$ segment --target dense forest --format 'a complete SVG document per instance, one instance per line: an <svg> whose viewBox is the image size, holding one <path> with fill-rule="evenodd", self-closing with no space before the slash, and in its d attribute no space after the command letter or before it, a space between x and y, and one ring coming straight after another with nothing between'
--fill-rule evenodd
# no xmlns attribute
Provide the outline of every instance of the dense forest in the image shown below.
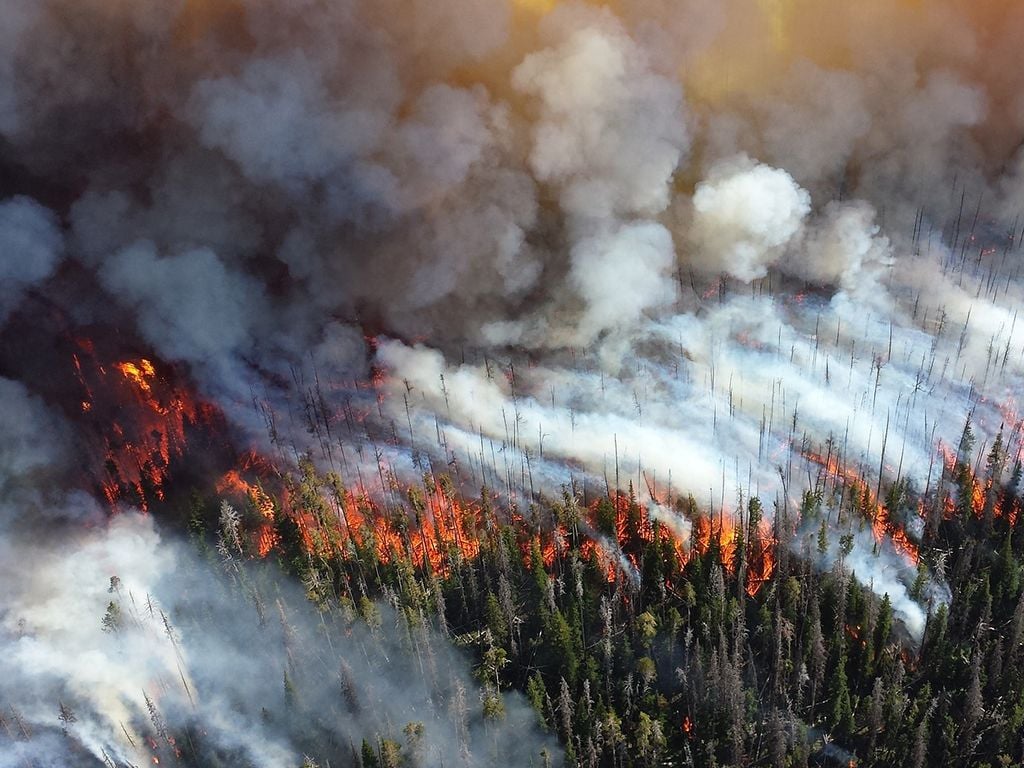
<svg viewBox="0 0 1024 768"><path fill-rule="evenodd" d="M263 557L299 578L321 618L369 632L404 636L409 657L431 652L412 639L430 627L470 655L480 689L479 701L461 700L459 717L499 724L506 715L504 691L524 691L538 723L562 745L565 757L546 747L529 759L534 765L619 766L1016 765L1024 758L1024 587L1024 522L1018 490L1022 467L1005 454L1000 437L980 468L956 459L927 497L905 480L889 487L879 505L869 484L821 475L798 509L776 508L768 515L757 498L747 499L737 523L686 498L673 500L674 512L693 523L689 545L651 514L632 486L621 494L586 500L570 487L557 499L539 497L529 509L503 509L487 487L476 500L461 499L448 475L431 474L390 506L359 496L305 460L298 475L272 483L248 485L233 503L194 496L189 523L193 543L220 572L237 574L240 560ZM928 613L921 639L902 623L887 594L877 595L847 561L855 533L873 524L872 516L898 509L924 516L923 540L912 556L921 565L909 593ZM297 654L281 685L310 756L305 765L414 766L438 763L416 747L425 723L400 723L340 745L317 740L314 724L324 711L303 710L302 681L318 661ZM505 765L506 753L470 751L467 732L460 740L459 759L470 765ZM336 689L335 716L360 709L359 692L342 682ZM948 603L925 590L926 564L949 581ZM233 577L226 588L237 601L260 601L259 590ZM971 424L964 431L959 454L971 455ZM195 762L179 749L181 764L214 765L208 758ZM836 526L845 531L837 546L829 541ZM437 700L449 702L453 693L440 686ZM394 617L382 623L381 606Z"/></svg>

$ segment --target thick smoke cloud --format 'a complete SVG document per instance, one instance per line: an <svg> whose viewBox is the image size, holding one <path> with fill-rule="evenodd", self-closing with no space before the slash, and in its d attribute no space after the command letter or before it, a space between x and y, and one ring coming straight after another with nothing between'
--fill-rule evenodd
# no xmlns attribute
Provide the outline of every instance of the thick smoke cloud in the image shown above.
<svg viewBox="0 0 1024 768"><path fill-rule="evenodd" d="M584 222L619 215L653 215L665 209L669 201L669 180L689 144L679 85L651 71L645 54L611 15L573 6L550 17L544 28L558 43L540 52L529 54L512 73L511 82L517 90L538 98L540 114L533 126L529 165L539 181L559 186L562 210Z"/></svg>
<svg viewBox="0 0 1024 768"><path fill-rule="evenodd" d="M258 336L256 329L260 318L266 311L265 300L259 283L246 275L231 273L212 251L205 249L164 257L159 256L151 244L141 243L118 252L105 261L100 271L101 282L115 298L133 310L142 333L162 354L171 359L215 365L217 361L248 350Z"/></svg>
<svg viewBox="0 0 1024 768"><path fill-rule="evenodd" d="M766 276L768 267L776 261L785 247L801 230L804 219L810 211L810 197L785 171L752 162L745 155L716 164L705 179L697 185L693 198L693 221L690 231L694 241L695 255L692 261L697 267L716 274L724 273L746 282Z"/></svg>
<svg viewBox="0 0 1024 768"><path fill-rule="evenodd" d="M281 458L309 451L329 462L301 413L311 380L326 393L325 415L348 429L357 477L415 477L431 459L457 469L468 488L484 481L517 505L575 480L596 493L631 481L668 520L668 499L689 495L716 511L756 494L774 514L795 510L805 489L830 482L819 458L831 448L845 470L871 482L907 477L926 500L942 491L943 452L954 452L969 413L981 455L1002 427L1017 459L1024 343L1017 315L1024 293L1019 271L1024 75L1017 63L1024 9L996 2L626 0L601 8L582 2L187 0L172 2L89 0L0 1L0 322L9 336L26 327L56 328L54 342L97 334L180 366L224 412L241 442ZM105 597L103 577L127 546L139 591L159 590L168 544L142 521L129 516L59 544L34 519L103 519L99 506L77 493L76 427L45 416L41 398L61 399L36 376L62 345L41 345L36 365L0 347L0 467L6 550L27 546L34 562L76 563L89 618ZM118 699L89 704L78 733L86 747L104 746L112 711L137 720L140 684L75 678L76 669L44 667L46 674L13 678L42 698L24 715L53 724L53 696L64 684ZM858 529L851 559L857 576L889 595L912 632L921 628L923 606L908 596L914 569ZM31 648L14 623L51 584L42 574L4 605L5 647ZM39 652L59 659L76 640L54 615L35 614ZM167 646L141 641L135 674L176 661ZM373 403L366 423L354 428L347 409L353 393ZM224 711L224 739L243 715L209 704L207 715ZM917 510L893 510L912 532L922 525ZM83 612L84 643L107 643ZM36 742L43 755L61 740L44 727ZM282 417L268 438L266 412Z"/></svg>
<svg viewBox="0 0 1024 768"><path fill-rule="evenodd" d="M791 275L816 284L834 286L853 292L864 289L876 283L881 268L891 264L891 246L888 238L881 234L875 212L869 204L859 201L851 204L831 203L825 207L820 220L808 235L803 247L794 251L780 266Z"/></svg>
<svg viewBox="0 0 1024 768"><path fill-rule="evenodd" d="M0 203L0 321L4 320L16 306L22 295L27 289L43 281L53 273L63 253L63 239L56 218L52 212L26 197L17 197Z"/></svg>

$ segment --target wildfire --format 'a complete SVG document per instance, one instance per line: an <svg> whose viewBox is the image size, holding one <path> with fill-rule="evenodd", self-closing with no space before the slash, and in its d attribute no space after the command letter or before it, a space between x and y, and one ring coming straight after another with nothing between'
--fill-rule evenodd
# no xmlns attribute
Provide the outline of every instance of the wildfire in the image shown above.
<svg viewBox="0 0 1024 768"><path fill-rule="evenodd" d="M958 455L947 446L940 445L939 450L942 455L946 474L955 480L959 486L956 491L962 496L967 489L970 499L969 504L970 510L978 520L984 517L987 503L993 488L993 478L988 477L983 480L975 474L969 463L958 459ZM993 502L990 511L994 518L1006 517L1011 525L1015 525L1018 512L1017 506L1011 501L1005 509L1001 499L997 497ZM951 520L956 516L958 504L948 492L943 500L945 520Z"/></svg>
<svg viewBox="0 0 1024 768"><path fill-rule="evenodd" d="M690 716L686 715L683 720L681 724L681 729L688 737L692 737L694 726L693 722Z"/></svg>
<svg viewBox="0 0 1024 768"><path fill-rule="evenodd" d="M259 557L264 558L280 543L281 538L275 526L276 511L274 501L259 483L251 483L245 479L242 473L253 465L255 458L253 454L248 454L241 469L237 468L228 471L216 485L218 494L238 497L246 500L259 515L261 520L254 537L256 550Z"/></svg>
<svg viewBox="0 0 1024 768"><path fill-rule="evenodd" d="M259 529L256 539L256 544L258 556L262 558L266 557L280 542L280 536L272 524L264 524Z"/></svg>
<svg viewBox="0 0 1024 768"><path fill-rule="evenodd" d="M772 536L770 526L766 520L762 519L759 523L757 529L752 533L747 560L748 565L746 589L748 594L752 597L757 594L761 587L770 580L775 570L775 561L774 554L775 542Z"/></svg>
<svg viewBox="0 0 1024 768"><path fill-rule="evenodd" d="M407 557L416 566L446 577L453 558L474 559L480 552L480 541L474 529L478 521L480 511L474 506L460 501L437 484L427 495L410 494L414 520L412 526L404 517L386 514L366 493L347 493L341 494L337 525L332 527L308 512L298 514L300 529L304 531L304 542L308 548L339 552L348 551L349 543L361 547L373 547L380 562L388 564L398 557Z"/></svg>
<svg viewBox="0 0 1024 768"><path fill-rule="evenodd" d="M218 494L232 494L243 497L250 501L255 509L267 520L273 520L275 515L274 503L272 498L257 484L250 483L244 479L239 469L232 469L221 478L216 487Z"/></svg>
<svg viewBox="0 0 1024 768"><path fill-rule="evenodd" d="M581 546L580 552L582 558L587 560L595 558L601 569L605 574L606 581L610 584L614 583L618 580L619 565L616 557L598 542L592 539L587 539Z"/></svg>
<svg viewBox="0 0 1024 768"><path fill-rule="evenodd" d="M919 561L919 551L917 545L911 541L904 530L891 520L888 508L876 496L867 479L851 468L842 466L836 456L825 457L812 452L804 452L803 457L822 468L826 476L842 482L860 499L859 507L870 521L872 534L876 542L880 544L887 539L891 541L895 550L912 564L916 566Z"/></svg>
<svg viewBox="0 0 1024 768"><path fill-rule="evenodd" d="M142 358L138 362L126 361L118 363L114 366L140 390L147 395L151 394L152 388L149 380L155 377L155 369L153 365L149 360Z"/></svg>
<svg viewBox="0 0 1024 768"><path fill-rule="evenodd" d="M719 517L716 525L714 520L709 517L702 516L697 519L695 529L695 540L697 552L702 555L709 551L713 543L718 546L722 564L729 573L734 573L736 565L736 527L735 522L730 516L723 514Z"/></svg>
<svg viewBox="0 0 1024 768"><path fill-rule="evenodd" d="M72 354L74 370L81 389L79 404L81 417L93 423L92 433L98 443L92 454L102 458L92 472L111 507L126 501L146 511L152 502L164 500L166 483L172 462L183 455L186 447L186 433L189 427L211 416L212 409L196 402L186 389L176 385L159 371L156 364L146 357L132 357L107 365L99 358L96 346L90 339L78 339L78 351Z"/></svg>
<svg viewBox="0 0 1024 768"><path fill-rule="evenodd" d="M862 647L867 647L867 640L862 635L862 628L857 625L851 625L847 624L845 627L845 631L848 637Z"/></svg>

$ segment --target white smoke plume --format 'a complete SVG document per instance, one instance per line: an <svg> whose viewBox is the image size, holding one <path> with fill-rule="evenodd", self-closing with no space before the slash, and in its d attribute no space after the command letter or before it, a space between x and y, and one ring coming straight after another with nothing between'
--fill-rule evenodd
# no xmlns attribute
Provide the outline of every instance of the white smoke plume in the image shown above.
<svg viewBox="0 0 1024 768"><path fill-rule="evenodd" d="M693 198L693 220L690 230L695 249L691 264L713 274L724 273L746 282L766 276L768 267L777 261L786 245L800 233L804 219L810 211L810 196L784 171L753 162L745 155L714 165L706 178L697 185Z"/></svg>

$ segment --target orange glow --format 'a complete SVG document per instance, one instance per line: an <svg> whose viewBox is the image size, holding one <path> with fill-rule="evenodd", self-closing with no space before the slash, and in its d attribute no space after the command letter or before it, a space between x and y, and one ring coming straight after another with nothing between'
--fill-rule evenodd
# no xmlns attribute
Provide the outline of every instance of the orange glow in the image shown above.
<svg viewBox="0 0 1024 768"><path fill-rule="evenodd" d="M544 14L550 12L557 4L558 0L513 0L516 6L524 10L540 14Z"/></svg>
<svg viewBox="0 0 1024 768"><path fill-rule="evenodd" d="M245 479L242 473L252 469L256 457L249 453L243 461L242 467L230 470L217 482L216 489L218 494L244 498L260 516L262 520L254 535L255 548L260 558L266 557L282 540L275 526L275 504L272 498L259 483L252 483Z"/></svg>
<svg viewBox="0 0 1024 768"><path fill-rule="evenodd" d="M605 574L607 583L615 583L618 577L618 564L614 555L599 543L592 539L587 539L581 545L580 550L581 556L584 560L588 560L595 556L600 567Z"/></svg>
<svg viewBox="0 0 1024 768"><path fill-rule="evenodd" d="M280 537L272 523L264 523L260 528L256 537L257 551L260 558L266 557L280 542Z"/></svg>
<svg viewBox="0 0 1024 768"><path fill-rule="evenodd" d="M245 497L250 501L255 509L267 520L274 520L274 503L270 496L258 485L251 484L244 479L238 469L232 469L221 478L216 487L218 494L232 494Z"/></svg>
<svg viewBox="0 0 1024 768"><path fill-rule="evenodd" d="M681 726L682 730L688 737L692 736L694 726L692 720L689 715L684 717Z"/></svg>
<svg viewBox="0 0 1024 768"><path fill-rule="evenodd" d="M867 640L862 637L862 629L860 626L847 624L845 627L845 632L849 638L862 647L867 647Z"/></svg>
<svg viewBox="0 0 1024 768"><path fill-rule="evenodd" d="M958 460L957 453L944 445L940 445L940 449L947 474L959 482L959 474L962 469L969 475L970 491L970 504L971 510L976 518L980 519L984 516L986 500L992 489L992 478L987 478L983 481L974 473L970 465ZM1017 511L1015 504L1011 501L1008 510L1003 508L1002 500L997 497L994 501L992 515L996 518L1006 517L1013 526L1016 522ZM953 498L948 493L943 500L944 506L944 519L949 520L955 518L957 506Z"/></svg>
<svg viewBox="0 0 1024 768"><path fill-rule="evenodd" d="M734 574L736 566L736 545L737 531L736 524L731 516L723 514L714 519L701 515L695 523L695 534L694 538L697 554L704 555L710 550L712 543L717 543L722 563L728 573Z"/></svg>
<svg viewBox="0 0 1024 768"><path fill-rule="evenodd" d="M213 413L209 407L195 402L189 392L166 379L149 359L143 357L121 360L108 368L97 357L96 348L90 340L81 338L77 342L80 352L72 355L75 373L81 387L80 412L84 418L95 422L95 428L91 432L97 443L91 454L99 457L93 474L109 504L130 503L146 512L152 502L164 500L166 483L171 463L182 455L186 446L186 429Z"/></svg>
<svg viewBox="0 0 1024 768"><path fill-rule="evenodd" d="M148 396L151 392L151 386L148 380L155 376L155 371L154 367L150 361L143 358L136 363L131 361L127 361L118 363L114 366L128 379L132 382L144 393Z"/></svg>
<svg viewBox="0 0 1024 768"><path fill-rule="evenodd" d="M480 540L466 529L479 523L479 511L477 507L449 497L439 486L425 496L422 510L416 510L414 524L407 526L379 509L367 494L344 493L338 523L332 526L307 513L298 515L297 519L307 547L343 553L348 551L346 543L351 542L361 547L372 546L381 562L386 564L405 556L417 567L429 570L443 577L449 574L451 564L460 559L474 559L480 552Z"/></svg>
<svg viewBox="0 0 1024 768"><path fill-rule="evenodd" d="M770 580L775 570L775 562L774 553L775 543L769 523L763 517L759 523L757 531L751 532L751 540L748 545L746 584L745 589L751 597L755 596L762 586Z"/></svg>
<svg viewBox="0 0 1024 768"><path fill-rule="evenodd" d="M823 468L827 476L843 481L846 487L862 499L861 508L870 519L872 532L875 541L880 544L887 538L891 541L895 550L910 563L916 566L919 561L919 553L917 545L912 542L902 528L891 520L888 509L876 496L867 480L851 468L841 466L837 458L833 456L827 458L812 452L804 452L803 457Z"/></svg>

